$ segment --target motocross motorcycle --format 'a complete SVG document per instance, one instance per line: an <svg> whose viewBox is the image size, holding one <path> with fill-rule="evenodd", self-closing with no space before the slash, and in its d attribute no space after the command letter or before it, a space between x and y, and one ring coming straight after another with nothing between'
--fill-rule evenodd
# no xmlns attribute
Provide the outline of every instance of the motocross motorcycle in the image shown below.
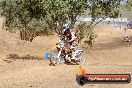
<svg viewBox="0 0 132 88"><path fill-rule="evenodd" d="M72 58L72 51L71 50L66 48L64 42L60 40L58 44L57 42L56 45L52 48L57 50L57 52L52 52L49 59L50 59L51 64L54 66L58 65L59 64L60 64L62 57L66 63L74 63L78 65L83 64L85 61L83 54L82 55L83 50L77 50L74 52L75 56L75 59L74 60L70 59Z"/></svg>

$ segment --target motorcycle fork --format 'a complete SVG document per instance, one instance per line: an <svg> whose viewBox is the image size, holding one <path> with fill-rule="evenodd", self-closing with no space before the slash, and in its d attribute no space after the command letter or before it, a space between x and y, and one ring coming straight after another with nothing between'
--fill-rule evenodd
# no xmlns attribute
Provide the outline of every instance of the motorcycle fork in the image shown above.
<svg viewBox="0 0 132 88"><path fill-rule="evenodd" d="M57 58L59 58L61 54L61 52L60 50L57 56Z"/></svg>

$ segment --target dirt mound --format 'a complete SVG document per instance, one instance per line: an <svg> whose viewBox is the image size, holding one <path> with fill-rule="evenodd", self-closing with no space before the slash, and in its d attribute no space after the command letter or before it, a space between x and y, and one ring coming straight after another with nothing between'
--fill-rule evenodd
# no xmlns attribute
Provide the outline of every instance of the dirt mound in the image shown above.
<svg viewBox="0 0 132 88"><path fill-rule="evenodd" d="M56 35L48 36L41 37L39 36L34 39L33 42L26 41L22 40L20 40L19 32L13 33L9 33L11 32L4 30L6 29L2 29L3 18L0 18L0 24L1 22L0 27L0 47L1 59L0 61L9 55L14 54L16 54L20 56L24 56L29 55L34 57L38 56L36 57L43 57L44 60L45 52L53 46L57 40L58 37Z"/></svg>

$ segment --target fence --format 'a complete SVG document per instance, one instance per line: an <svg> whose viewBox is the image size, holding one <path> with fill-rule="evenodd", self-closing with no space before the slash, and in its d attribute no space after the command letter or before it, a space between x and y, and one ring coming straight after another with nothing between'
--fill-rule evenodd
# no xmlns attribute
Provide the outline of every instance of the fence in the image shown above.
<svg viewBox="0 0 132 88"><path fill-rule="evenodd" d="M121 29L125 26L126 26L128 22L129 22L127 18L107 18L103 20L96 25L106 25L111 24L113 27L113 29ZM84 17L86 18L81 18L80 17L79 22L81 21L85 22L89 24L92 22L92 18ZM103 18L100 18L96 20L95 23L101 20Z"/></svg>

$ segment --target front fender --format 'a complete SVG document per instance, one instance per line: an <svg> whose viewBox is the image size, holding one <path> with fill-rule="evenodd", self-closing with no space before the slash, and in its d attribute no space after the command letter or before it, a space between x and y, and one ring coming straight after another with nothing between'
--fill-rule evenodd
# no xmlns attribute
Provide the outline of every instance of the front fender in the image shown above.
<svg viewBox="0 0 132 88"><path fill-rule="evenodd" d="M60 46L56 45L52 47L52 51L53 50L57 48L60 48L58 47Z"/></svg>

